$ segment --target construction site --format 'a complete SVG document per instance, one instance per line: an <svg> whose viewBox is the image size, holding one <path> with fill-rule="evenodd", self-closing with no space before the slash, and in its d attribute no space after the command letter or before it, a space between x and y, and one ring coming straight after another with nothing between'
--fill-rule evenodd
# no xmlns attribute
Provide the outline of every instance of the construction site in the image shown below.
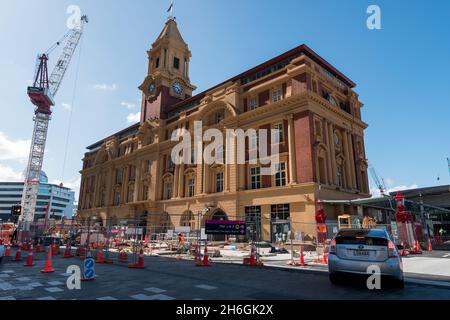
<svg viewBox="0 0 450 320"><path fill-rule="evenodd" d="M308 282L312 287L316 275L328 298L337 298L343 291L324 282L322 276L328 273L330 253L335 255L336 237L341 230L383 229L389 236L389 249L398 253L407 282L407 292L400 298L414 298L434 290L422 285L419 278L431 275L446 284L435 291L439 297L448 298L449 269L443 270L450 245L450 207L421 200L410 200L401 192L388 193L384 182L370 165L366 155L364 133L368 126L362 119L361 112L363 105L354 89L356 84L306 45L301 45L268 60L200 93L195 93L189 74L189 64L192 55L178 28L172 2L168 17L162 30L147 52L148 60L147 72L138 92L141 97L141 121L102 139L97 136L82 157L81 180L77 213L73 217L51 218L48 208L44 219L36 219L39 181L43 166L48 131L59 90L90 22L87 15L81 15L78 23L44 53L39 53L32 83L26 90L34 109L34 124L21 204L13 207L11 211L17 222L1 222L0 243L5 249L3 262L8 270L0 270L0 289L19 299L36 299L34 291L42 282L54 283L47 291L56 295L44 298L68 299L71 293L60 289L71 265L81 265L83 269L81 282L96 294L75 293L78 299L116 300L120 299L153 300L228 298L251 299L302 299L308 294L292 288ZM204 121L205 128L223 132L227 129L273 129L271 137L246 137L244 162L229 164L222 160L238 149L214 149L215 162L175 163L171 152L175 146L174 133L182 130L193 134L196 121ZM278 146L279 152L273 175L262 175L264 156L253 163L249 153L260 146L262 138ZM238 284L223 284L220 277L238 275L263 280L270 276L282 278L284 287L261 288L265 280L240 290ZM127 286L123 294L107 286L107 278L119 283L122 276L139 286L139 278L150 287L133 290ZM369 174L381 195L370 195ZM153 273L171 278L168 285L151 277ZM237 294L217 293L213 291L224 286ZM187 291L179 295L172 289L178 283ZM201 140L199 148L202 152L210 146ZM59 50L59 57L53 60L50 55ZM196 158L195 152L189 147L190 158ZM360 298L370 293L354 292ZM36 273L40 279L31 281Z"/></svg>

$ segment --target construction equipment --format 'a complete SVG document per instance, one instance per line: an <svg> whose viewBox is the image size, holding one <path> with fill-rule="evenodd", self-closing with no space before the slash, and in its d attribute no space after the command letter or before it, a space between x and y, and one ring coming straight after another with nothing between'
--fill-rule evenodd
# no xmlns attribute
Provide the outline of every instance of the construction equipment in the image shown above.
<svg viewBox="0 0 450 320"><path fill-rule="evenodd" d="M38 57L38 63L35 73L33 86L27 88L27 92L30 99L35 107L34 128L24 185L24 190L21 204L22 208L22 212L20 217L22 237L24 232L29 232L31 224L34 220L39 184L39 180L42 167L49 123L52 112L51 107L55 105L54 98L60 87L65 74L83 33L84 25L89 22L87 16L82 16L78 24L63 37L65 40L65 45L53 71L49 78L47 63L49 59L49 54L62 43L59 41L46 52Z"/></svg>
<svg viewBox="0 0 450 320"><path fill-rule="evenodd" d="M380 192L381 196L386 196L386 187L383 179L382 178L380 179L378 175L373 166L370 166L369 170L374 181L376 185Z"/></svg>

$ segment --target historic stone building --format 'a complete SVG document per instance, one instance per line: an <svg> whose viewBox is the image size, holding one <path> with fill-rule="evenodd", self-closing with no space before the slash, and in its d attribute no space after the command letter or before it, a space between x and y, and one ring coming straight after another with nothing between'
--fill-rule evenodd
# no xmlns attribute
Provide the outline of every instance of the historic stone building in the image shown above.
<svg viewBox="0 0 450 320"><path fill-rule="evenodd" d="M250 225L258 223L264 240L271 240L290 223L292 230L314 238L316 234L315 214L317 199L351 199L369 196L367 165L364 143L364 130L367 126L361 119L362 105L353 89L356 84L305 45L299 46L196 95L191 94L195 89L189 77L190 50L181 35L174 20L170 19L148 53L148 74L139 89L143 92L141 122L89 146L83 160L82 179L79 203L79 215L82 219L92 214L105 219L112 217L114 222L146 214L148 232L162 232L175 226L190 226L197 229L197 213L208 207L211 211L201 218L201 223L210 218L235 219L247 219ZM251 164L211 165L173 165L170 155L175 143L169 140L173 131L182 128L192 131L194 121L203 121L204 129L215 128L223 131L227 128L276 129L281 159L274 176L260 176L260 166ZM339 213L355 213L354 207L325 205L325 212L329 219L335 219ZM250 141L246 147L253 147Z"/></svg>

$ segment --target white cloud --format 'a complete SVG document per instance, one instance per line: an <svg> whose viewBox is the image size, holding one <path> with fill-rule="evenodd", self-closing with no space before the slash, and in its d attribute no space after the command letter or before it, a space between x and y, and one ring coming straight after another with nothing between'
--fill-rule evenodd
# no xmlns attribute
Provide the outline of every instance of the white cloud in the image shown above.
<svg viewBox="0 0 450 320"><path fill-rule="evenodd" d="M93 87L94 89L104 91L113 91L117 90L118 86L115 84L114 83L110 85L104 83L102 84L95 84Z"/></svg>
<svg viewBox="0 0 450 320"><path fill-rule="evenodd" d="M62 103L62 107L66 110L71 111L72 109L71 105L67 103Z"/></svg>
<svg viewBox="0 0 450 320"><path fill-rule="evenodd" d="M127 122L130 124L140 122L141 114L141 112L137 112L139 113L130 113L127 117Z"/></svg>
<svg viewBox="0 0 450 320"><path fill-rule="evenodd" d="M0 160L18 160L22 163L28 159L29 152L30 150L31 140L22 140L20 139L16 140L12 140L7 137L3 132L0 132Z"/></svg>
<svg viewBox="0 0 450 320"><path fill-rule="evenodd" d="M1 163L0 166L0 181L5 182L20 182L24 180L24 178L23 173L19 172L17 172L13 169L11 167L3 166Z"/></svg>
<svg viewBox="0 0 450 320"><path fill-rule="evenodd" d="M122 100L121 105L127 108L128 109L133 109L137 106L135 104L124 101L123 102Z"/></svg>

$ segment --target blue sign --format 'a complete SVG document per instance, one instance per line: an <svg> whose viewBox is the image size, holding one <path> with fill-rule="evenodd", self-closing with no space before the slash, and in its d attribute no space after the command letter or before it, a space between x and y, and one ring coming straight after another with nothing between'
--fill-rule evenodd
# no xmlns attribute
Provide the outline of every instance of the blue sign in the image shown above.
<svg viewBox="0 0 450 320"><path fill-rule="evenodd" d="M95 260L92 258L86 258L84 261L84 272L83 274L85 279L93 279L95 276L95 272L94 268L95 264Z"/></svg>

